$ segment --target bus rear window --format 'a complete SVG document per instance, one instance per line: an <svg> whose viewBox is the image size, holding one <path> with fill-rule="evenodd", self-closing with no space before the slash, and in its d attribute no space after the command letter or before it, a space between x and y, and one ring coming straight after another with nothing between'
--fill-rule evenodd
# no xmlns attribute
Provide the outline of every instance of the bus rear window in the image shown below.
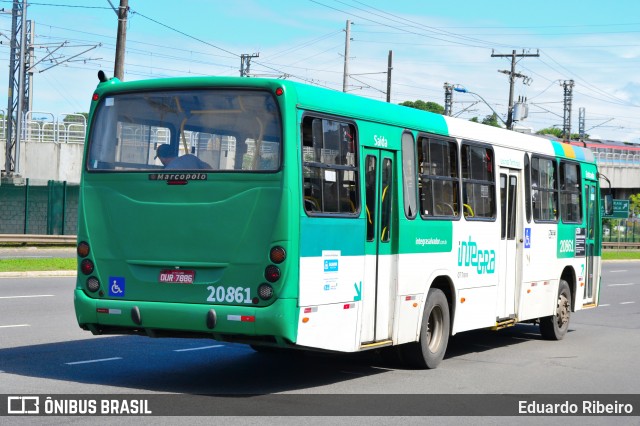
<svg viewBox="0 0 640 426"><path fill-rule="evenodd" d="M143 171L167 169L178 170L236 171L277 171L280 167L282 134L279 110L275 100L270 93L258 91L216 90L193 90L127 93L104 96L96 110L90 134L87 168L91 171Z"/></svg>

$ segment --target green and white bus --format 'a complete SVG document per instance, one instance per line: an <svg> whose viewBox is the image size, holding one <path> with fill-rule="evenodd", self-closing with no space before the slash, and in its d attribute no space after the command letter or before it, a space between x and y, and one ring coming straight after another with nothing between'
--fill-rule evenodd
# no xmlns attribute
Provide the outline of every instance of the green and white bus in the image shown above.
<svg viewBox="0 0 640 426"><path fill-rule="evenodd" d="M78 238L78 274L74 305L80 327L95 334L140 334L156 337L202 337L249 344L258 349L272 347L351 352L394 346L413 366L433 368L442 360L450 336L467 330L505 327L521 322L538 322L543 337L560 340L568 330L570 312L597 306L601 281L601 233L599 176L592 152L581 147L302 84L274 79L209 77L122 82L102 77L92 99L80 191ZM159 147L182 160L182 167L165 166L156 155Z"/></svg>

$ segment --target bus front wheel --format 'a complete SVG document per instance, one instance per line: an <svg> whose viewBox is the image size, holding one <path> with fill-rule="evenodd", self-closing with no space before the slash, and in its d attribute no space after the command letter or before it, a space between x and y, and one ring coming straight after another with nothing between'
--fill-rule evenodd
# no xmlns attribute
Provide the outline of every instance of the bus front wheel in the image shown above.
<svg viewBox="0 0 640 426"><path fill-rule="evenodd" d="M551 316L540 318L540 330L542 337L548 340L562 340L568 330L571 310L571 294L569 284L564 280L560 280L558 294L557 304L555 313Z"/></svg>
<svg viewBox="0 0 640 426"><path fill-rule="evenodd" d="M429 290L424 311L419 341L403 345L399 347L402 359L412 367L432 369L437 367L444 357L446 351L450 330L450 326L449 305L446 297L442 291L438 289L433 288Z"/></svg>

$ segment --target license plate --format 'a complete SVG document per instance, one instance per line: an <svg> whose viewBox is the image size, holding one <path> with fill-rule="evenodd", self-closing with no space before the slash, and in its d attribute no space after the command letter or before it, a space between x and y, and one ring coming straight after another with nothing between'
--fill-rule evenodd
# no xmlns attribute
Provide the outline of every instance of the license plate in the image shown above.
<svg viewBox="0 0 640 426"><path fill-rule="evenodd" d="M191 270L161 270L159 276L159 283L175 283L190 284L194 282L195 275L195 271Z"/></svg>

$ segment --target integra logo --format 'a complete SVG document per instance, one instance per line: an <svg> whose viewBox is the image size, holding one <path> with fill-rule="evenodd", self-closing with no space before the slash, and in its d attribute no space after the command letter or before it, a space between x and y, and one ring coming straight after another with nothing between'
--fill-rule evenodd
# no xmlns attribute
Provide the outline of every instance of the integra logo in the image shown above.
<svg viewBox="0 0 640 426"><path fill-rule="evenodd" d="M493 274L495 271L496 255L494 250L483 250L478 248L477 244L472 239L470 235L467 241L460 241L458 249L458 266L471 267L475 267L478 274Z"/></svg>

